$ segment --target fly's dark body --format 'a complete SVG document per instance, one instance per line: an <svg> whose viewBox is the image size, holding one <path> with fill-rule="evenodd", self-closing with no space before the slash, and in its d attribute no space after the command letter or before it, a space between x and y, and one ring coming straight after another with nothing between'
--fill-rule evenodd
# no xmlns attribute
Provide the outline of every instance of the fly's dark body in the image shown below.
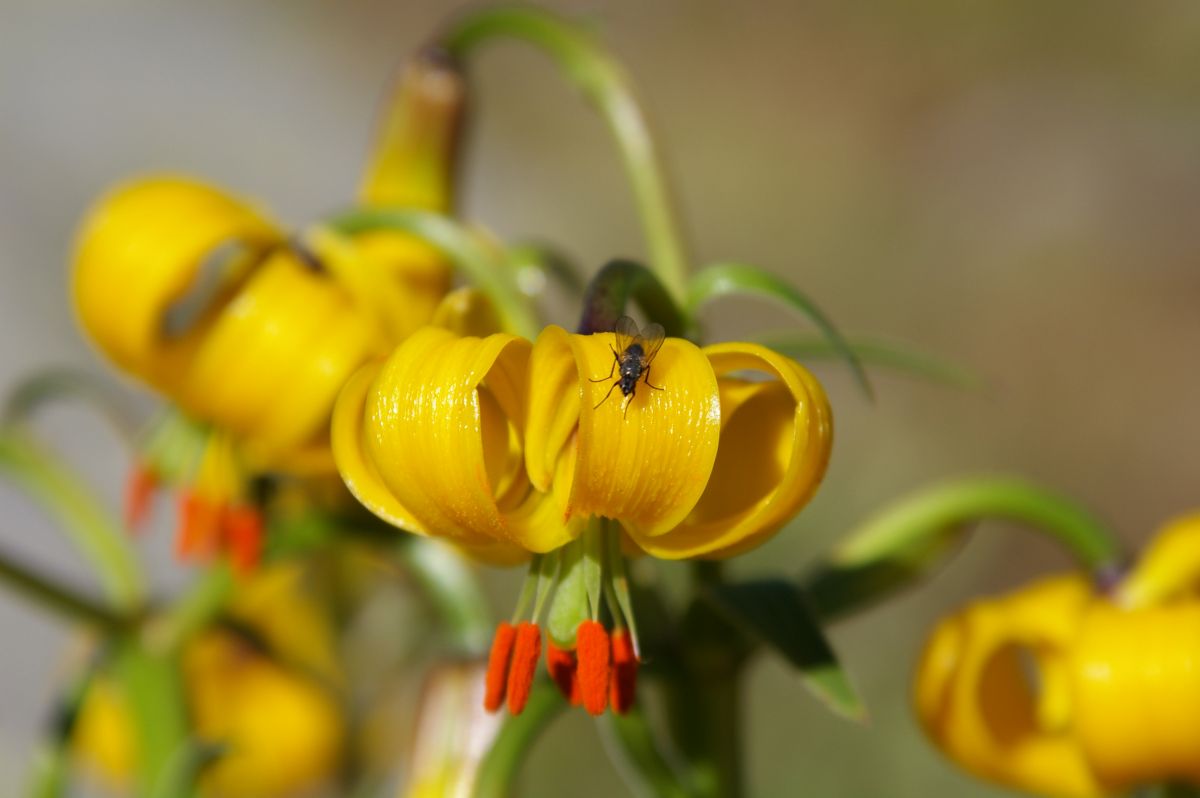
<svg viewBox="0 0 1200 798"><path fill-rule="evenodd" d="M615 372L617 377L595 409L604 403L618 386L625 398L623 414L627 413L629 404L636 395L636 388L639 380L655 391L663 389L649 382L650 367L665 337L665 332L661 325L651 323L641 332L631 317L623 316L617 322L614 330L616 345L612 347L614 360L608 376L590 380L598 383L612 379Z"/></svg>

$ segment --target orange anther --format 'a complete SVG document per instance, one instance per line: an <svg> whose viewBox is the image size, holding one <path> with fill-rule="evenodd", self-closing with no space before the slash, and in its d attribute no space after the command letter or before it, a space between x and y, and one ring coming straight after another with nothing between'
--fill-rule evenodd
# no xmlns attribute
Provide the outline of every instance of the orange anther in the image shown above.
<svg viewBox="0 0 1200 798"><path fill-rule="evenodd" d="M626 714L635 701L638 662L629 633L624 629L618 629L612 633L612 653L613 663L610 693L610 702L613 710L619 714Z"/></svg>
<svg viewBox="0 0 1200 798"><path fill-rule="evenodd" d="M137 463L133 468L126 482L124 501L124 518L127 530L133 533L139 532L147 517L155 491L158 487L159 481L155 473L143 464Z"/></svg>
<svg viewBox="0 0 1200 798"><path fill-rule="evenodd" d="M529 697L536 673L537 665L541 655L541 640L540 629L536 624L524 622L518 625L511 663L509 668L507 688L507 704L511 714L517 715L522 712Z"/></svg>
<svg viewBox="0 0 1200 798"><path fill-rule="evenodd" d="M263 519L257 508L249 505L240 505L225 508L222 513L221 523L234 568L239 574L246 574L255 570L261 560L263 545Z"/></svg>
<svg viewBox="0 0 1200 798"><path fill-rule="evenodd" d="M581 699L577 675L577 663L574 651L560 648L548 641L546 656L547 671L564 697L568 699L573 705L578 705Z"/></svg>
<svg viewBox="0 0 1200 798"><path fill-rule="evenodd" d="M512 625L502 622L497 628L490 651L486 676L484 706L487 711L494 712L498 710L504 701L510 663L517 631Z"/></svg>
<svg viewBox="0 0 1200 798"><path fill-rule="evenodd" d="M185 492L179 500L179 529L176 542L176 556L182 560L207 557L215 552L220 530L218 509L205 499L190 492Z"/></svg>
<svg viewBox="0 0 1200 798"><path fill-rule="evenodd" d="M577 630L577 643L576 654L578 661L578 680L583 706L592 715L599 715L603 713L608 701L611 653L609 636L603 625L596 621L589 620L581 623Z"/></svg>

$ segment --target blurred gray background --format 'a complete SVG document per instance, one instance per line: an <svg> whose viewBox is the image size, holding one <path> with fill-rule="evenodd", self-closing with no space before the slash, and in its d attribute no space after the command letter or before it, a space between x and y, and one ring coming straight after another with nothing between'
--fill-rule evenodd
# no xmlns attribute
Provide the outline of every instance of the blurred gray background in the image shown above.
<svg viewBox="0 0 1200 798"><path fill-rule="evenodd" d="M784 274L821 302L845 330L905 340L972 367L990 388L974 395L877 373L878 403L864 402L839 366L820 366L836 406L838 443L824 490L791 529L735 566L739 572L797 571L875 507L936 477L984 471L1019 472L1077 496L1112 522L1131 545L1144 540L1166 517L1196 507L1200 449L1197 298L1200 292L1200 6L1192 2L953 2L945 0L766 2L593 2L551 4L592 18L635 77L661 137L699 261L742 258ZM74 227L89 201L116 179L158 169L193 173L260 200L297 225L351 199L376 110L396 65L455 4L426 2L80 2L0 0L0 390L48 363L101 369L74 325L66 294L67 259ZM763 658L749 678L747 757L755 796L999 796L957 774L922 740L908 710L908 681L924 634L936 617L967 600L1068 563L1050 544L1017 529L990 524L934 583L835 629L835 642L867 698L873 721L864 728L831 717L778 662ZM641 255L639 231L613 145L598 121L539 56L515 45L490 50L475 65L477 112L467 150L464 212L506 237L535 236L557 242L591 269L613 254ZM73 633L12 599L0 601L0 794L17 794ZM622 794L591 726L578 712L535 755L524 795L553 796L567 778L576 796ZM86 412L49 412L43 427L116 504L127 463L115 439ZM86 579L85 571L42 516L9 486L0 486L0 543L57 574ZM798 323L777 310L731 300L710 313L712 332L725 337ZM162 528L145 544L160 585L179 580ZM511 575L497 576L496 595L507 613Z"/></svg>

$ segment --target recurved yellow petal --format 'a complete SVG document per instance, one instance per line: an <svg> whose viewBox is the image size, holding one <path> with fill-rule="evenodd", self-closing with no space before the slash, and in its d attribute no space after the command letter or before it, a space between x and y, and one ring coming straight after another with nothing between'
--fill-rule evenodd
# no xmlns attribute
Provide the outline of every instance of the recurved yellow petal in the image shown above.
<svg viewBox="0 0 1200 798"><path fill-rule="evenodd" d="M1200 514L1192 514L1172 520L1156 537L1133 570L1122 582L1117 593L1117 602L1126 607L1133 608L1145 607L1186 595L1195 595L1200 587Z"/></svg>
<svg viewBox="0 0 1200 798"><path fill-rule="evenodd" d="M79 321L95 344L120 367L161 390L172 390L191 353L212 321L213 313L201 311L192 324L175 335L168 331L166 320L169 311L192 287L204 262L229 245L240 248L242 257L233 257L217 291L213 292L212 305L218 307L266 250L279 245L283 237L273 224L250 206L200 182L181 177L165 176L129 182L106 195L89 211L79 234L72 273L72 292Z"/></svg>
<svg viewBox="0 0 1200 798"><path fill-rule="evenodd" d="M811 499L824 474L832 448L832 416L828 400L816 379L796 362L769 349L754 344L732 343L710 346L703 350L718 378L720 401L720 438L711 478L691 513L669 534L652 537L634 527L626 527L632 539L650 555L662 558L729 557L767 541ZM726 375L750 371L767 377L765 381L751 381Z"/></svg>
<svg viewBox="0 0 1200 798"><path fill-rule="evenodd" d="M1084 579L1074 576L1045 580L1001 599L977 602L959 614L943 621L932 634L917 670L914 700L918 716L928 736L960 765L979 776L1031 793L1069 798L1099 798L1108 792L1091 768L1080 740L1072 734L1073 690L1071 682L1072 650L1092 595ZM1036 667L1036 675L1031 676L1027 668Z"/></svg>
<svg viewBox="0 0 1200 798"><path fill-rule="evenodd" d="M618 519L640 539L655 539L669 532L691 512L707 485L717 451L720 424L720 411L715 374L700 349L684 339L667 338L650 366L649 380L659 391L640 381L627 403L619 388L614 390L614 334L573 335L556 326L547 327L536 341L532 360L530 410L526 447L526 463L532 483L542 490L551 485L564 507L564 521L599 516Z"/></svg>

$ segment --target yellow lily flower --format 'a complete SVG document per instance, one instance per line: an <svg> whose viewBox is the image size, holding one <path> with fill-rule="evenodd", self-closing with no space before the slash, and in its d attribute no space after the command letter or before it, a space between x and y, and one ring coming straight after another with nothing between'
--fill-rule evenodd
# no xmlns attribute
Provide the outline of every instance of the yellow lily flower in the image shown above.
<svg viewBox="0 0 1200 798"><path fill-rule="evenodd" d="M661 558L727 557L764 542L808 501L823 475L832 442L831 411L817 380L795 362L754 344L721 344L702 349L682 339L667 339L652 364L656 381L665 389L636 395L626 414L618 402L600 404L610 382L593 382L610 372L614 334L574 335L551 325L533 345L512 335L462 338L428 327L404 341L384 364L365 367L347 385L335 407L333 451L347 486L371 511L408 532L442 537L482 553L487 546L503 560L514 550L548 553L577 538L589 517L616 518L639 549ZM748 370L767 375L765 382L730 376Z"/></svg>
<svg viewBox="0 0 1200 798"><path fill-rule="evenodd" d="M1101 595L1080 576L1064 576L1039 582L1001 598L977 602L938 625L929 640L917 671L914 691L917 714L930 738L958 763L977 776L1014 788L1057 798L1095 798L1118 795L1135 786L1174 780L1200 784L1200 763L1194 754L1200 741L1200 651L1194 631L1200 627L1200 603L1194 590L1200 583L1200 516L1189 516L1168 526L1113 595Z"/></svg>
<svg viewBox="0 0 1200 798"><path fill-rule="evenodd" d="M181 669L196 738L224 745L224 753L205 772L201 782L202 796L286 796L305 793L335 776L341 756L345 725L330 687L341 682L341 672L334 655L333 630L317 602L304 590L302 569L293 563L265 568L240 586L228 609L229 616L257 634L272 653L268 654L235 632L215 626L202 632L185 647ZM136 734L118 683L103 675L87 690L72 738L76 758L115 792L127 791L137 760Z"/></svg>
<svg viewBox="0 0 1200 798"><path fill-rule="evenodd" d="M181 553L205 552L238 540L236 561L252 566L259 550L253 506L245 486L253 475L271 472L331 478L335 471L328 441L328 421L339 389L364 362L383 355L414 330L430 322L450 287L451 266L433 248L410 236L384 230L343 237L328 230L314 231L298 249L283 229L250 203L188 177L168 175L140 179L117 187L91 208L80 230L72 273L72 292L79 322L91 341L118 367L165 396L187 417L215 431L200 456L189 458L188 474L161 473L153 462L138 471L130 484L128 517L134 522L144 514L148 496L160 480L181 481L192 488L184 498ZM423 58L412 64L399 84L363 182L360 199L365 206L405 206L445 212L450 208L453 154L464 90L456 71L439 61ZM441 323L454 324L455 311L440 312Z"/></svg>
<svg viewBox="0 0 1200 798"><path fill-rule="evenodd" d="M660 558L728 557L763 543L809 500L823 476L832 445L831 411L819 383L796 362L753 344L722 344L702 349L683 339L667 338L621 380L617 334L574 335L551 325L533 343L514 336L463 337L431 326L412 335L383 363L365 366L345 385L334 410L331 441L339 469L350 491L375 514L405 531L444 539L489 562L514 564L532 554L531 581L548 572L563 584L573 563L587 561L595 577L585 605L576 600L578 626L546 647L558 686L596 715L610 704L624 712L631 703L637 663L636 628L629 603L615 597L624 570L619 542L592 519L613 519L623 531L625 545ZM530 622L500 625L490 657L485 705L493 711L505 702L514 714L523 708L543 646L537 624L542 598L537 599ZM598 623L601 602L608 604L613 631ZM624 400L606 401L619 386ZM748 380L747 371L766 379Z"/></svg>

